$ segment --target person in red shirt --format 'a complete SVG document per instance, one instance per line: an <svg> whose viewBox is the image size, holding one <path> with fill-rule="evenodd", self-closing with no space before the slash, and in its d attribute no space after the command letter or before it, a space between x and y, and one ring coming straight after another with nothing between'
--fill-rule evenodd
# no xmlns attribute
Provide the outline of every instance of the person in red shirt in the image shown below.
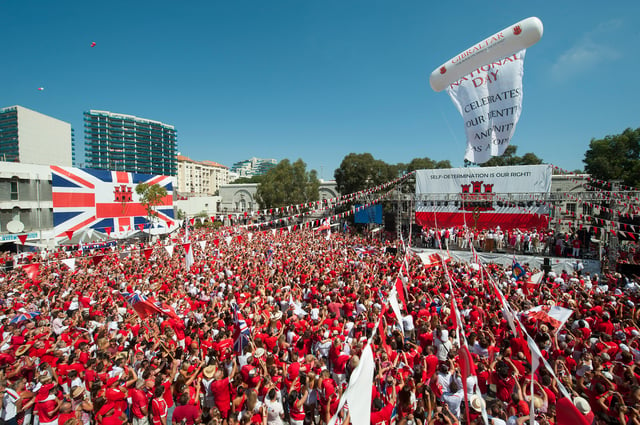
<svg viewBox="0 0 640 425"><path fill-rule="evenodd" d="M70 402L66 399L61 405L60 409L60 413L58 417L58 423L60 424L64 424L67 420L76 418L76 412L72 410L72 406Z"/></svg>
<svg viewBox="0 0 640 425"><path fill-rule="evenodd" d="M96 419L99 424L104 425L113 425L126 423L128 419L125 413L121 410L113 403L107 402L100 410L96 415Z"/></svg>
<svg viewBox="0 0 640 425"><path fill-rule="evenodd" d="M62 400L59 400L54 393L55 387L53 383L43 384L36 396L36 405L38 413L39 423L42 425L53 425L57 424L58 414L60 408L62 404Z"/></svg>
<svg viewBox="0 0 640 425"><path fill-rule="evenodd" d="M231 406L230 381L229 377L224 377L224 371L219 368L214 375L214 380L210 386L214 399L215 404L219 411L225 422L228 417ZM235 357L233 359L233 368L230 376L234 376L237 370L237 363Z"/></svg>
<svg viewBox="0 0 640 425"><path fill-rule="evenodd" d="M154 397L151 403L152 413L152 425L167 425L167 421L168 409L167 404L163 396L165 391L165 386L156 386L154 393Z"/></svg>
<svg viewBox="0 0 640 425"><path fill-rule="evenodd" d="M393 390L391 397L390 402L385 405L381 399L377 398L373 400L373 411L371 412L370 421L371 425L382 425L391 423L391 417L394 408L396 404L396 396L395 384Z"/></svg>
<svg viewBox="0 0 640 425"><path fill-rule="evenodd" d="M180 405L175 409L172 420L174 424L175 423L187 425L192 425L201 423L201 416L200 409L195 405L189 403L190 399L189 394L185 392L180 397L178 401ZM200 386L200 382L198 382L197 390L199 396Z"/></svg>
<svg viewBox="0 0 640 425"><path fill-rule="evenodd" d="M156 386L163 386L165 390L163 394L163 397L166 403L168 412L167 415L167 423L171 423L172 415L175 408L173 397L173 390L172 385L175 379L180 361L176 359L172 363L170 370L169 369L168 374L164 373L156 377Z"/></svg>
<svg viewBox="0 0 640 425"><path fill-rule="evenodd" d="M146 423L148 412L149 397L145 391L143 391L145 384L144 380L138 379L134 388L132 388L129 392L131 399L131 413L133 421L133 425L141 425Z"/></svg>

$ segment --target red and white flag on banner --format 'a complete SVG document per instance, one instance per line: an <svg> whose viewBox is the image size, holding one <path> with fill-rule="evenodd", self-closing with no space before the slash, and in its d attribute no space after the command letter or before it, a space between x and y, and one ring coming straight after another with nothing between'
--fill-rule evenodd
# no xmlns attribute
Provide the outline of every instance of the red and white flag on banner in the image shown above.
<svg viewBox="0 0 640 425"><path fill-rule="evenodd" d="M492 62L479 68L450 85L447 90L454 104L464 119L467 141L467 146L464 159L479 164L486 162L492 157L502 155L505 151L513 134L521 112L523 91L522 82L525 55L526 49Z"/></svg>

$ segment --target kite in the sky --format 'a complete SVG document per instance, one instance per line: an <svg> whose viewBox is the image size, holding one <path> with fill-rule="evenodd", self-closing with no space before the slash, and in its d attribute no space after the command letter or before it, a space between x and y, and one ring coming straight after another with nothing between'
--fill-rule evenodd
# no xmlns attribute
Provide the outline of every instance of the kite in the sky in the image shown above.
<svg viewBox="0 0 640 425"><path fill-rule="evenodd" d="M44 87L38 87L38 91L43 91L44 89Z"/></svg>
<svg viewBox="0 0 640 425"><path fill-rule="evenodd" d="M96 42L91 42L90 47L95 47L96 46Z"/></svg>

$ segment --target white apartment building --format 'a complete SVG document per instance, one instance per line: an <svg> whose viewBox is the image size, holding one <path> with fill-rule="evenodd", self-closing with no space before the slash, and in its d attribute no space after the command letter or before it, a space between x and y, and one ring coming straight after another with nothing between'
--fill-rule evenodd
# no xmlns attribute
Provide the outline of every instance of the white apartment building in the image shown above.
<svg viewBox="0 0 640 425"><path fill-rule="evenodd" d="M0 161L17 162L31 164L67 166L73 166L73 145L71 124L18 105L0 109Z"/></svg>
<svg viewBox="0 0 640 425"><path fill-rule="evenodd" d="M205 195L213 195L221 185L227 184L229 180L229 169L225 166L212 161L196 161L182 155L177 155L178 172L177 177L178 192L184 195L190 194Z"/></svg>

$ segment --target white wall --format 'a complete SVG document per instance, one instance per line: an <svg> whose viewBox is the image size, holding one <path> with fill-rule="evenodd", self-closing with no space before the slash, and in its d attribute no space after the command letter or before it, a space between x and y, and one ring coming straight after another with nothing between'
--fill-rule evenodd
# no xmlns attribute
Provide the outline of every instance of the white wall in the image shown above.
<svg viewBox="0 0 640 425"><path fill-rule="evenodd" d="M221 197L217 196L192 196L185 200L174 200L174 207L178 208L184 212L187 217L192 217L204 211L210 216L217 214L217 203L221 201Z"/></svg>
<svg viewBox="0 0 640 425"><path fill-rule="evenodd" d="M56 165L63 166L72 166L71 125L67 123L26 108L18 106L18 124L19 158L20 162L30 164Z"/></svg>

